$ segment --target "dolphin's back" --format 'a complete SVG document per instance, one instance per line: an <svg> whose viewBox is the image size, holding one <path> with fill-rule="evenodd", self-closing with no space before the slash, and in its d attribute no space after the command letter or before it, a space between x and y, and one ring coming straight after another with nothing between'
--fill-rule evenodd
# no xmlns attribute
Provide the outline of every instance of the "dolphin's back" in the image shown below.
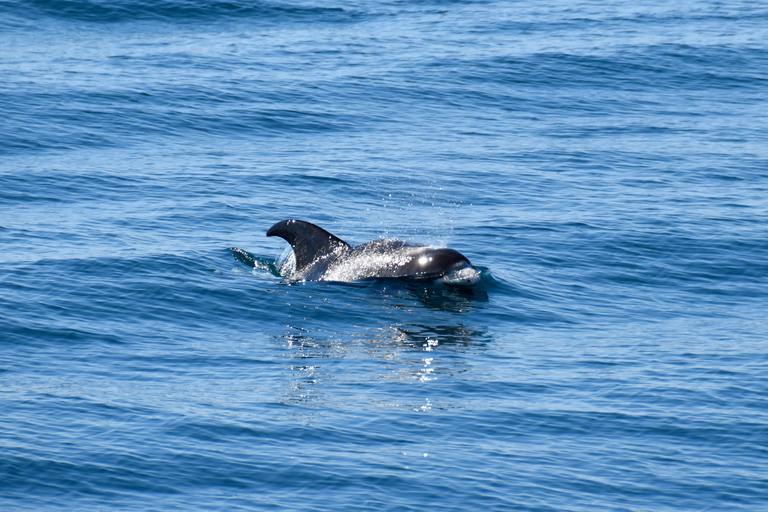
<svg viewBox="0 0 768 512"><path fill-rule="evenodd" d="M438 277L455 268L470 264L466 257L453 249L443 248L436 248L421 244L415 244L397 240L376 240L352 248L344 256L344 261L334 265L333 272L326 279L347 281L369 277L429 279Z"/></svg>

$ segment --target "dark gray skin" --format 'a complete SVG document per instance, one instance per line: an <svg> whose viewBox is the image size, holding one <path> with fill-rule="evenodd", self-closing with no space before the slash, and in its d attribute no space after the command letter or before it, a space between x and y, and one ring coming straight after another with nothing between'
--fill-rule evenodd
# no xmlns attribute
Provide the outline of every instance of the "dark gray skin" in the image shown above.
<svg viewBox="0 0 768 512"><path fill-rule="evenodd" d="M298 220L284 220L272 226L267 232L267 236L275 236L285 239L291 246L295 256L296 269L291 278L298 281L339 281L348 282L366 278L404 278L416 280L438 280L450 285L469 286L476 284L479 279L479 275L467 258L457 251L447 248L437 248L395 240L377 240L354 247L316 225ZM246 261L237 255L246 251L235 250L235 255L242 261Z"/></svg>

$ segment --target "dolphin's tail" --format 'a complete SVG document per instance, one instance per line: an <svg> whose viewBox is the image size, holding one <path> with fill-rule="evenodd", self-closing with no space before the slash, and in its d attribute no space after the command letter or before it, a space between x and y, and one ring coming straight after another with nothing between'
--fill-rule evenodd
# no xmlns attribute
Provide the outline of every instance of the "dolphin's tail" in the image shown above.
<svg viewBox="0 0 768 512"><path fill-rule="evenodd" d="M253 268L257 268L257 261L258 261L256 256L244 250L233 247L229 248L229 249L237 260Z"/></svg>

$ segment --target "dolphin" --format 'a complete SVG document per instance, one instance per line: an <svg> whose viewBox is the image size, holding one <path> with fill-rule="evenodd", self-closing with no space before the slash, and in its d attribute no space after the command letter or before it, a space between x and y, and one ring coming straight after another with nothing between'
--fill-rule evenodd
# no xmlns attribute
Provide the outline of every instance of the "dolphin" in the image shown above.
<svg viewBox="0 0 768 512"><path fill-rule="evenodd" d="M456 250L387 239L376 240L356 246L352 246L325 230L311 223L299 220L291 219L277 222L265 234L282 238L292 246L295 262L295 269L289 279L295 281L331 281L350 282L367 278L399 278L429 282L435 281L455 286L472 286L478 283L480 275L467 258ZM237 260L255 267L256 258L242 249L230 248Z"/></svg>

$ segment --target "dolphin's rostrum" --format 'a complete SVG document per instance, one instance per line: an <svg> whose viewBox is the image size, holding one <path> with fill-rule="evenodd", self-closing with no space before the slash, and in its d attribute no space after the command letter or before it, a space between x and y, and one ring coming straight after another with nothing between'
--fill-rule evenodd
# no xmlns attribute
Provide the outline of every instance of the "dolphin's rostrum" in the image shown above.
<svg viewBox="0 0 768 512"><path fill-rule="evenodd" d="M479 282L479 275L467 258L457 251L447 248L438 248L396 240L376 240L357 246L352 246L316 225L304 221L291 219L278 222L267 231L267 236L281 237L291 245L295 258L295 269L290 278L296 281L336 281L349 282L366 278L404 278L414 280L436 280L450 285L471 286ZM231 249L237 259L253 267L254 258L248 253L239 249Z"/></svg>

